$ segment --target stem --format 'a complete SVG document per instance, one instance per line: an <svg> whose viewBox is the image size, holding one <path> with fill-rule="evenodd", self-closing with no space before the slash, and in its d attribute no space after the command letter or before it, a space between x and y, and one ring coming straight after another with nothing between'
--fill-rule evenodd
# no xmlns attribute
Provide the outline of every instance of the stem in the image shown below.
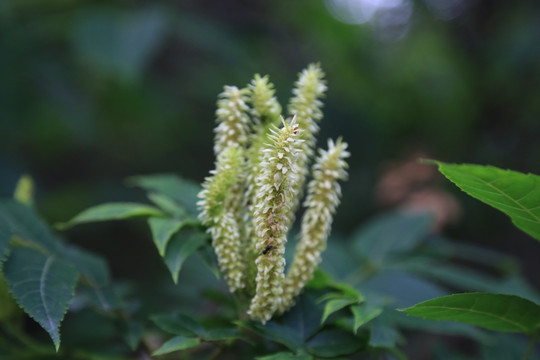
<svg viewBox="0 0 540 360"><path fill-rule="evenodd" d="M537 340L537 336L532 336L530 341L528 345L525 353L522 358L522 360L526 360L529 359L530 355L531 355Z"/></svg>

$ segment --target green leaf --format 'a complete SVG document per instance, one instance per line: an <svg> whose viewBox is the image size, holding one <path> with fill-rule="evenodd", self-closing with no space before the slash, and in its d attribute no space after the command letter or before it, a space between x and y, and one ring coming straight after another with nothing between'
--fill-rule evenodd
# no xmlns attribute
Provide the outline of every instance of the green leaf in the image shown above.
<svg viewBox="0 0 540 360"><path fill-rule="evenodd" d="M164 355L176 351L183 350L194 347L200 344L200 339L196 338L190 338L182 336L176 336L166 342L158 349L152 353L153 356Z"/></svg>
<svg viewBox="0 0 540 360"><path fill-rule="evenodd" d="M159 253L162 257L165 256L166 249L170 239L176 233L184 226L197 225L198 221L193 219L183 220L178 220L173 218L151 217L148 221L152 234L153 239Z"/></svg>
<svg viewBox="0 0 540 360"><path fill-rule="evenodd" d="M430 214L409 214L397 212L383 215L376 218L363 227L353 236L354 242L353 248L357 254L371 262L378 263L382 262L386 257L395 253L406 252L410 250L420 243L429 232L433 224L433 216Z"/></svg>
<svg viewBox="0 0 540 360"><path fill-rule="evenodd" d="M329 316L335 312L336 312L352 304L358 303L360 299L354 298L339 298L337 299L333 299L328 301L325 306L322 318L321 319L321 324L325 322L328 317Z"/></svg>
<svg viewBox="0 0 540 360"><path fill-rule="evenodd" d="M10 199L0 201L0 223L5 232L6 228L10 238L16 236L28 246L41 249L45 251L58 251L60 248L60 243L56 237L51 233L47 225L38 218L32 208ZM4 231L0 236L5 240L0 240L0 244L5 242L6 234Z"/></svg>
<svg viewBox="0 0 540 360"><path fill-rule="evenodd" d="M328 358L328 357L333 358L353 354L366 347L366 338L357 337L350 333L337 328L333 328L318 333L309 340L307 344L307 348L309 352L317 357Z"/></svg>
<svg viewBox="0 0 540 360"><path fill-rule="evenodd" d="M176 202L176 201L165 195L158 193L151 192L147 194L148 198L156 205L166 212L170 214L180 218L185 217L187 213L186 209Z"/></svg>
<svg viewBox="0 0 540 360"><path fill-rule="evenodd" d="M441 297L423 302L404 310L408 315L433 320L450 320L483 327L492 330L507 332L519 332L530 334L540 325L540 306L528 300L512 295L507 295L483 293L465 293Z"/></svg>
<svg viewBox="0 0 540 360"><path fill-rule="evenodd" d="M175 285L178 281L178 276L184 262L187 258L190 255L206 244L208 239L208 235L200 232L193 232L187 235L184 231L182 231L175 234L171 240L170 240L165 253L164 260L171 274Z"/></svg>
<svg viewBox="0 0 540 360"><path fill-rule="evenodd" d="M60 343L59 325L62 320L74 293L74 289L78 277L78 273L74 266L53 255L46 255L31 248L14 247L4 266L3 270L10 289L19 305L48 332L58 350Z"/></svg>
<svg viewBox="0 0 540 360"><path fill-rule="evenodd" d="M196 204L198 200L197 196L201 189L200 185L192 181L173 175L163 174L165 175L157 175L132 177L128 179L128 184L140 187L148 191L157 192L167 196L177 201L193 214L197 214L198 210Z"/></svg>
<svg viewBox="0 0 540 360"><path fill-rule="evenodd" d="M101 221L116 220L129 219L129 218L149 216L164 216L164 213L152 206L136 203L108 203L99 205L86 209L67 222L58 224L57 227L60 229L68 228L78 224Z"/></svg>
<svg viewBox="0 0 540 360"><path fill-rule="evenodd" d="M294 351L298 350L303 344L303 340L299 334L291 328L286 326L283 326L273 322L268 322L265 326L257 322L245 321L236 321L235 324L241 327L249 330L267 339L281 344Z"/></svg>
<svg viewBox="0 0 540 360"><path fill-rule="evenodd" d="M161 329L172 334L176 335L187 336L185 337L203 336L205 332L204 328L194 319L186 315L179 313L170 313L166 314L162 314L154 315L150 317L153 322Z"/></svg>
<svg viewBox="0 0 540 360"><path fill-rule="evenodd" d="M381 314L384 309L376 307L372 307L365 305L355 305L350 307L353 314L354 318L353 332L356 334L359 328L363 325L369 322Z"/></svg>
<svg viewBox="0 0 540 360"><path fill-rule="evenodd" d="M439 171L469 195L497 209L508 215L516 226L540 242L540 177L532 174L525 174L509 170L504 170L491 166L483 166L467 164L447 164L440 162L434 162L439 166Z"/></svg>
<svg viewBox="0 0 540 360"><path fill-rule="evenodd" d="M403 341L403 338L400 332L394 327L386 322L383 318L383 316L374 319L370 324L370 333L369 346L374 347L381 348L393 348L399 343Z"/></svg>
<svg viewBox="0 0 540 360"><path fill-rule="evenodd" d="M273 354L259 357L256 357L257 360L311 360L314 358L310 355L304 354L295 354L291 352L281 352Z"/></svg>

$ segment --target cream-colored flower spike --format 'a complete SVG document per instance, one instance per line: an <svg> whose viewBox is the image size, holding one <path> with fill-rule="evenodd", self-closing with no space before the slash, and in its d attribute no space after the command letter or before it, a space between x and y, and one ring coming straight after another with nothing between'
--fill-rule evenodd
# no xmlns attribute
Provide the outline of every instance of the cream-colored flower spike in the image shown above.
<svg viewBox="0 0 540 360"><path fill-rule="evenodd" d="M242 200L241 193L233 191L244 179L244 150L236 144L226 148L218 155L215 170L211 171L212 176L206 178L203 184L203 189L198 195L201 200L197 203L200 210L199 217L212 236L212 244L217 257L219 266L226 279L230 289L233 292L245 286L245 273L246 263L243 257L244 251L239 234L240 230L238 225L237 216L235 212Z"/></svg>
<svg viewBox="0 0 540 360"><path fill-rule="evenodd" d="M256 250L259 254L255 262L257 267L255 295L252 300L248 313L251 317L264 323L269 320L280 305L285 263L284 256L286 237L288 229L286 217L297 195L294 191L297 180L298 182L297 160L301 147L301 130L293 119L290 123L284 121L281 129L272 129L269 139L271 143L263 150L263 158L261 164L261 173L256 177L257 191L255 198L255 209L254 213L255 231L258 239Z"/></svg>
<svg viewBox="0 0 540 360"><path fill-rule="evenodd" d="M338 139L336 145L332 140L328 140L328 150L319 150L320 154L313 167L313 179L308 185L308 194L304 204L306 210L302 219L300 241L296 248L295 256L284 282L283 293L278 312L284 312L294 304L294 298L300 293L302 289L313 277L314 272L321 260L321 253L326 247L326 241L330 231L332 222L332 217L340 201L341 191L338 181L346 179L347 175L347 164L344 159L350 155L346 150L347 144Z"/></svg>
<svg viewBox="0 0 540 360"><path fill-rule="evenodd" d="M301 137L304 141L303 145L303 151L300 153L298 161L299 167L299 179L296 190L300 195L291 210L290 219L294 218L294 213L298 207L305 181L308 174L310 158L314 155L316 141L315 136L319 130L319 123L323 116L322 109L323 104L321 100L327 89L324 79L324 73L318 64L311 64L301 72L293 90L293 96L288 107L289 114L295 116L300 127L305 130Z"/></svg>
<svg viewBox="0 0 540 360"><path fill-rule="evenodd" d="M250 119L248 114L249 110L247 103L249 90L246 88L240 89L235 86L224 86L224 90L219 96L216 113L218 125L215 129L215 140L214 151L216 155L223 151L227 147L233 144L237 144L245 148L249 140L248 136L250 129Z"/></svg>

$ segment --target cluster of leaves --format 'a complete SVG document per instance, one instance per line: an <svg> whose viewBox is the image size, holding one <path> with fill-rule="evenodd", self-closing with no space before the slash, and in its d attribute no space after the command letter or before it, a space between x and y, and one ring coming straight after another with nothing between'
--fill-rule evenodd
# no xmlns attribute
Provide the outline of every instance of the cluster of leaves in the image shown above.
<svg viewBox="0 0 540 360"><path fill-rule="evenodd" d="M373 359L383 354L392 359L407 359L403 351L404 331L414 338L420 331L471 339L479 344L475 358L514 357L523 352L523 340L511 333L531 334L533 340L527 352L532 353L540 322L540 295L520 277L514 260L501 253L448 240L432 232L434 218L428 214L410 214L398 212L381 215L364 225L346 241L331 240L322 265L292 310L264 325L249 320L239 310L237 299L223 291L223 287L204 289L202 296L214 306L199 316L188 315L182 310L150 315L151 325L140 323L117 285L111 281L104 259L59 240L36 215L29 203L31 196L19 185L15 200L8 199L0 201L0 253L4 260L0 285L1 331L17 341L0 344L0 354L33 357L40 353L53 358L54 352L24 334L20 327L21 315L13 300L48 332L58 350L60 342L59 326L70 303L72 313L89 306L115 321L127 345L114 356L77 352L73 348L61 349L57 357L69 354L75 358L120 359L138 349L166 358L179 351L194 359L205 359L231 355L261 359L288 359L343 358L355 354ZM192 254L200 255L196 271L217 272L208 237L195 216L198 185L173 175L134 177L129 183L145 189L152 204L134 203L111 203L89 208L59 227L64 228L88 222L146 217L156 248L176 283L185 260ZM519 227L536 238L538 226L538 177L486 167L439 164L441 171L470 194L508 213ZM446 360L459 355L439 344L431 350L435 359ZM503 332L498 334L481 330L472 325Z"/></svg>
<svg viewBox="0 0 540 360"><path fill-rule="evenodd" d="M494 293L469 293L459 294L428 300L405 310L410 315L433 320L452 320L479 326L493 330L508 332L519 332L531 336L531 341L524 358L528 357L540 335L540 305L522 297L502 294L500 289L494 289ZM467 165L457 165L435 162L443 174L465 192L508 215L516 227L522 230L535 239L540 241L540 177L532 174L524 174L489 166Z"/></svg>

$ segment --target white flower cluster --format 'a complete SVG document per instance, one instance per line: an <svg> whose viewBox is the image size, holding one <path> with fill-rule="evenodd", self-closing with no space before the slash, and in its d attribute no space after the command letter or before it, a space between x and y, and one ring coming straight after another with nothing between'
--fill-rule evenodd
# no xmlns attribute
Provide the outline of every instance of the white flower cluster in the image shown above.
<svg viewBox="0 0 540 360"><path fill-rule="evenodd" d="M250 317L265 323L276 313L284 312L294 303L294 299L312 277L326 243L335 210L339 202L340 188L337 181L346 178L346 144L340 141L335 144L330 140L328 151L321 151L312 171L314 179L308 186L305 215L302 220L301 237L293 262L286 277L284 254L288 231L301 198L301 193L315 145L315 138L322 115L320 99L326 90L323 73L318 65L311 65L300 74L288 109L292 116L290 120L281 119L282 125L278 127L281 107L274 95L275 91L267 76L256 75L248 87L241 89L226 85L218 100L217 123L214 150L217 156L216 168L205 181L198 204L202 223L208 227L219 265L232 292L242 292L251 297L248 313Z"/></svg>

